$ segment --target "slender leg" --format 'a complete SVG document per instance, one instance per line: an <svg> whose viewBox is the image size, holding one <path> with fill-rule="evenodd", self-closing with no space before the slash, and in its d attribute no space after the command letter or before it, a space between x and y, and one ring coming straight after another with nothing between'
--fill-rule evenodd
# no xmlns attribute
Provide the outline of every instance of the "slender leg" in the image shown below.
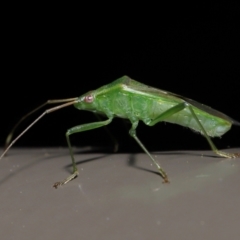
<svg viewBox="0 0 240 240"><path fill-rule="evenodd" d="M186 109L186 103L184 102L182 103L181 103L169 109L161 114L155 119L151 121L148 123L147 124L147 125L152 126L159 122L164 120L176 113L182 111L185 107Z"/></svg>
<svg viewBox="0 0 240 240"><path fill-rule="evenodd" d="M155 119L147 124L151 126L152 126L161 121L163 121L172 115L184 109L184 108L188 108L190 111L193 117L196 121L202 131L202 132L204 136L208 142L212 150L218 155L228 158L235 158L240 157L240 154L238 153L228 153L221 151L218 150L215 145L207 134L207 133L203 126L199 120L192 107L188 104L184 102L183 102L169 109L160 115Z"/></svg>
<svg viewBox="0 0 240 240"><path fill-rule="evenodd" d="M164 179L164 183L168 183L169 181L166 173L156 161L145 147L141 142L137 136L136 134L136 130L138 123L139 122L133 122L132 127L129 132L131 136L135 139L140 146L150 158L152 161L156 166L160 174L163 178ZM186 107L184 102L179 104L171 108L160 115L155 119L150 122L147 123L147 125L152 126L161 121L182 110Z"/></svg>
<svg viewBox="0 0 240 240"><path fill-rule="evenodd" d="M138 121L132 123L132 127L129 132L129 133L136 141L139 145L150 158L152 161L156 166L160 174L163 178L164 179L164 183L168 183L169 181L166 173L165 172L152 156L142 143L139 139L136 134L136 130L138 123Z"/></svg>
<svg viewBox="0 0 240 240"><path fill-rule="evenodd" d="M208 136L206 131L197 117L194 111L191 106L188 106L188 107L192 114L194 118L198 124L202 131L210 146L213 151L218 155L223 156L221 157L231 158L235 158L240 157L240 154L238 153L228 153L221 151L218 150L212 141L209 136Z"/></svg>
<svg viewBox="0 0 240 240"><path fill-rule="evenodd" d="M108 125L112 120L112 118L109 118L108 120L97 122L92 123L84 124L77 126L74 127L70 129L66 132L66 137L69 149L70 154L71 156L73 169L73 173L63 181L61 182L57 182L52 186L56 188L59 186L67 183L78 176L79 173L77 167L73 154L72 148L69 137L72 134L90 130Z"/></svg>
<svg viewBox="0 0 240 240"><path fill-rule="evenodd" d="M163 121L173 115L183 110L183 109L188 108L190 111L193 117L196 121L202 131L203 134L207 140L212 150L217 154L224 157L229 158L235 158L240 157L239 153L232 154L230 153L226 153L218 150L208 135L206 131L199 120L192 107L188 104L184 102L183 102L169 109L163 113L161 114L155 119L151 121L146 123L147 125L152 126L161 121ZM136 134L136 130L138 123L138 121L132 122L132 127L129 132L130 135L136 140L139 145L145 152L150 158L157 167L161 176L163 177L165 183L169 182L167 175L165 172L156 161L141 142L138 138Z"/></svg>

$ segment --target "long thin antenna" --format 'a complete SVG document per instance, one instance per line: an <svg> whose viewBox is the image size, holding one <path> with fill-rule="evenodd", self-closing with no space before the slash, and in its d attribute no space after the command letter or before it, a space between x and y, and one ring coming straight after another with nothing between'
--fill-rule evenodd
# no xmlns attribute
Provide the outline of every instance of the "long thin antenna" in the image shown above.
<svg viewBox="0 0 240 240"><path fill-rule="evenodd" d="M73 101L77 99L78 98L69 98L67 99L61 99L49 100L41 105L37 107L30 112L25 115L17 122L8 135L5 141L4 151L7 147L8 147L12 139L13 135L15 131L22 122L31 115L45 106L49 104L53 104L67 102Z"/></svg>
<svg viewBox="0 0 240 240"><path fill-rule="evenodd" d="M45 116L45 115L60 109L74 104L77 103L77 98L71 98L73 99L57 100L50 100L43 104L39 107L35 109L31 112L23 117L20 121L20 122L28 116L39 109L40 108L46 105L46 104L67 101L72 101L61 105L48 109L44 112L36 119L23 131L9 144L0 157L0 161L3 157L17 140L23 135L35 124L43 117ZM19 122L10 133L12 136L12 134L16 128L19 124ZM50 101L52 102L49 102ZM8 137L9 139L9 136Z"/></svg>

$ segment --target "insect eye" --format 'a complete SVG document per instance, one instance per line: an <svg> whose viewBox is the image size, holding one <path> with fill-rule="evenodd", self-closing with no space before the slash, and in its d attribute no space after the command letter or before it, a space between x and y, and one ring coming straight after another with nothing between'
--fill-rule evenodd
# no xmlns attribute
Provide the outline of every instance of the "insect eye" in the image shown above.
<svg viewBox="0 0 240 240"><path fill-rule="evenodd" d="M94 99L93 95L90 94L90 95L85 96L84 101L87 103L92 103Z"/></svg>

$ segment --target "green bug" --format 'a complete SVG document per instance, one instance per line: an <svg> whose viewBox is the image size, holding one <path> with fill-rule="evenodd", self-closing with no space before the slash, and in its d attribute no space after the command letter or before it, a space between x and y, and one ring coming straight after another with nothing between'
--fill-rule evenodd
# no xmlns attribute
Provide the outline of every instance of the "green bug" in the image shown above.
<svg viewBox="0 0 240 240"><path fill-rule="evenodd" d="M73 154L69 136L75 133L81 132L98 128L108 125L112 121L114 117L118 117L127 119L131 122L132 126L129 133L136 141L149 157L156 166L165 183L169 182L167 174L155 160L136 135L136 129L140 119L148 126L152 126L159 122L163 121L178 124L192 129L202 134L207 140L212 150L217 154L223 157L230 158L235 158L240 157L240 153L227 153L218 150L210 138L211 137L219 137L226 133L231 128L232 124L240 125L240 123L234 120L222 113L202 104L178 95L169 92L154 88L138 82L132 79L127 76L123 76L109 84L101 87L96 90L87 93L77 98L64 99L58 100L49 100L45 103L23 117L15 126L7 138L5 150L0 158L1 159L15 142L30 128L45 115L62 108L72 105L80 110L86 110L106 116L108 120L84 124L69 129L66 133L66 137L72 161L73 169L73 173L63 181L57 182L53 185L56 188L61 185L65 184L78 176L78 169ZM13 134L18 125L27 117L47 104L55 104L58 103L65 103L49 109L42 114L19 135L11 142Z"/></svg>

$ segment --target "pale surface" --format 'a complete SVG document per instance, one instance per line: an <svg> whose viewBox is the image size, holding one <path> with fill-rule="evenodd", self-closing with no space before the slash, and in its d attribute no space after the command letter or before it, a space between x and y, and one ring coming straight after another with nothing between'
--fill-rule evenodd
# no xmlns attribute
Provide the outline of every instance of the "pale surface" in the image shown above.
<svg viewBox="0 0 240 240"><path fill-rule="evenodd" d="M68 149L12 149L7 157L0 161L0 202L0 227L1 239L7 240L12 239L42 239L46 240L61 239L70 240L74 239L135 240L155 239L202 240L214 240L239 239L240 231L240 159L232 160L223 160L223 158L216 158L211 151L185 152L173 152L153 154L169 175L170 184L162 184L162 179L155 173L155 168L145 154L82 154L79 149L75 149L75 155L80 173L79 178L56 190L52 186L55 181L63 180L70 172L70 158L68 154ZM230 152L240 152L240 149L231 149ZM202 158L201 154L209 155Z"/></svg>

